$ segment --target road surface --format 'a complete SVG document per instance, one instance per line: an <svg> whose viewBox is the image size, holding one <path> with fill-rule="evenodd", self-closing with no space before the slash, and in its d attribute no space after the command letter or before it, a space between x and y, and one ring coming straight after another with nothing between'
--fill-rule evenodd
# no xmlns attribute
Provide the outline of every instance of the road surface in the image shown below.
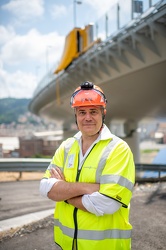
<svg viewBox="0 0 166 250"><path fill-rule="evenodd" d="M136 185L134 191L131 203L131 212L130 221L133 226L132 245L132 250L164 250L166 245L166 182L161 183L147 184ZM25 213L39 210L52 208L55 205L51 202L40 197L38 193L38 181L25 182L0 183L0 223L3 218L12 218L12 216L17 216ZM52 215L44 219L28 225L21 228L15 232L8 234L4 234L0 242L0 250L23 250L60 250L53 242L53 217Z"/></svg>

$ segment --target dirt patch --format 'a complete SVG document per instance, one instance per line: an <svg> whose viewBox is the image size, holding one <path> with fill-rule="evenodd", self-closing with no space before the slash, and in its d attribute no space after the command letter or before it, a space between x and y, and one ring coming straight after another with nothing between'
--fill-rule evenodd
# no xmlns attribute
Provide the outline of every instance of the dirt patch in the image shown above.
<svg viewBox="0 0 166 250"><path fill-rule="evenodd" d="M40 180L43 176L44 173L42 172L22 172L21 177L19 172L0 172L0 182L14 181L21 180Z"/></svg>
<svg viewBox="0 0 166 250"><path fill-rule="evenodd" d="M45 218L33 223L31 223L20 228L12 228L9 230L2 232L0 232L0 242L7 240L8 240L13 237L19 236L21 237L25 235L33 232L39 229L43 229L48 227L51 226L53 227L54 223L53 216L49 216Z"/></svg>

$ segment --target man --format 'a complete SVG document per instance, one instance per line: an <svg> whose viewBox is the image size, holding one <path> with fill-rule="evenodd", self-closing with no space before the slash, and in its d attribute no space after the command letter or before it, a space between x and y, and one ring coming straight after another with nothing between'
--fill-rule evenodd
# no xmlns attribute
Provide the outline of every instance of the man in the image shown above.
<svg viewBox="0 0 166 250"><path fill-rule="evenodd" d="M75 118L79 131L75 136L64 141L57 150L40 184L40 190L41 194L56 202L54 217L55 221L54 228L54 235L55 243L65 250L127 250L131 249L131 231L132 227L129 221L129 206L133 188L134 187L135 169L133 158L130 148L124 141L112 134L104 123L107 100L102 90L90 82L84 82L80 87L76 89L71 98L71 107L74 108Z"/></svg>

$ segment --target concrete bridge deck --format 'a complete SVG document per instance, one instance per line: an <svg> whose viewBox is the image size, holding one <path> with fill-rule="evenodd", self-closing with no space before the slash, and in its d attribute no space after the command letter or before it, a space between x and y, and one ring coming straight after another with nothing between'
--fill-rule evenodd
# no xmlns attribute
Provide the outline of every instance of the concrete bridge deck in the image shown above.
<svg viewBox="0 0 166 250"><path fill-rule="evenodd" d="M44 86L42 86L43 82L40 83L30 104L29 109L34 113L40 116L55 120L59 120L63 125L64 133L64 138L68 137L74 134L73 128L73 124L75 124L73 112L69 105L71 96L75 88L82 82L89 80L100 86L103 90L108 100L107 113L105 122L108 126L115 121L120 120L124 125L124 138L133 150L135 161L139 162L140 158L139 153L139 136L137 132L138 124L141 120L149 118L156 119L166 117L166 30L166 0L158 2L147 11L137 18L132 20L126 25L113 34L94 46L85 53L73 61L71 65L65 70L54 76L49 75L44 81Z"/></svg>

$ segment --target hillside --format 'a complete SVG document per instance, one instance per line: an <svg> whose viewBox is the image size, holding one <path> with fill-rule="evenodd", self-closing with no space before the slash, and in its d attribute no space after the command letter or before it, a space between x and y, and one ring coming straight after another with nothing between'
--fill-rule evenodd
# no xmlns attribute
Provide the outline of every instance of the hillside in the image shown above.
<svg viewBox="0 0 166 250"><path fill-rule="evenodd" d="M10 124L10 123L14 122L18 123L20 115L24 115L28 110L28 105L30 101L30 99L25 99L7 98L3 98L1 99L0 100L0 123Z"/></svg>
<svg viewBox="0 0 166 250"><path fill-rule="evenodd" d="M44 121L39 118L28 111L28 107L30 100L31 99L21 98L23 99L11 98L4 98L0 99L0 124L4 124L8 125L9 124L13 124L17 125L18 124L22 124L26 125L27 124L31 124L35 125L44 124Z"/></svg>

